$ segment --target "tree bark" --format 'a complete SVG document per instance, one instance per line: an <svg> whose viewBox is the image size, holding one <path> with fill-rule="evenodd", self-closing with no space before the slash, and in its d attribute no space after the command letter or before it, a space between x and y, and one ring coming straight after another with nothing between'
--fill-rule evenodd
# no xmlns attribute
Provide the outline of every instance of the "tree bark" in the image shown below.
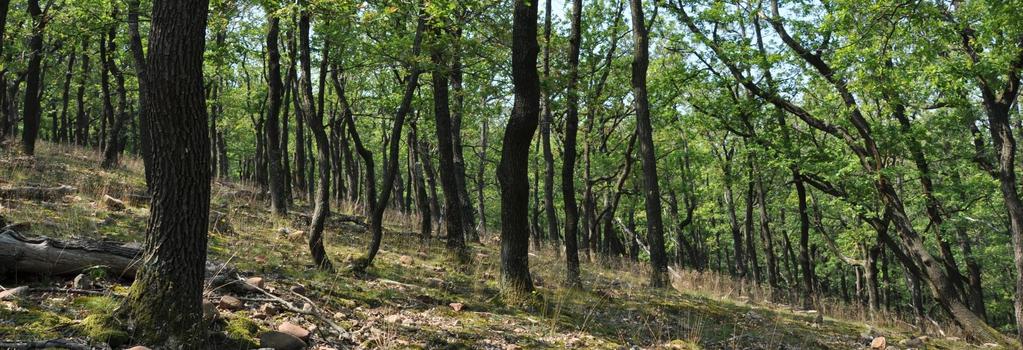
<svg viewBox="0 0 1023 350"><path fill-rule="evenodd" d="M24 95L24 110L22 136L22 149L25 154L30 156L34 155L36 140L39 132L41 121L41 96L40 92L42 87L41 74L41 64L43 52L43 38L46 21L38 0L28 0L27 13L33 20L33 26L28 48L30 53L26 74L26 87Z"/></svg>
<svg viewBox="0 0 1023 350"><path fill-rule="evenodd" d="M558 231L558 219L554 204L554 161L550 138L553 119L551 107L550 88L542 89L542 104L541 108L542 120L540 126L541 131L545 174L544 181L544 198L546 219L548 235L556 255L560 255L561 249L559 242L561 237ZM550 80L550 58L552 15L552 0L545 0L544 37L543 64L542 80L546 82ZM568 265L569 280L578 279L578 259L576 251L576 257L568 256ZM572 278L573 270L576 277ZM575 262L573 268L573 258Z"/></svg>
<svg viewBox="0 0 1023 350"><path fill-rule="evenodd" d="M271 200L271 211L278 216L286 216L288 204L286 195L284 170L282 164L282 151L280 139L281 134L280 127L281 122L280 117L281 106L283 101L284 87L281 77L280 52L279 48L280 34L280 18L270 14L268 30L266 37L268 93L268 110L265 128L265 135L267 147L269 175L269 189Z"/></svg>
<svg viewBox="0 0 1023 350"><path fill-rule="evenodd" d="M576 141L578 129L579 100L577 87L579 78L578 69L580 52L582 7L582 0L572 0L571 25L569 40L567 94L566 98L567 112L565 122L565 133L562 172L562 196L564 205L565 223L565 236L567 271L566 282L569 286L581 287L580 272L577 243L579 214L579 210L576 201L575 185ZM588 240L584 240L584 249L588 249ZM586 203L588 209L592 203ZM587 200L592 199L587 196Z"/></svg>
<svg viewBox="0 0 1023 350"><path fill-rule="evenodd" d="M502 147L501 158L497 171L497 176L501 189L501 213L502 223L501 240L502 248L501 263L502 281L506 288L517 294L527 295L534 290L529 270L528 254L529 240L528 207L529 180L527 175L530 144L538 124L539 115L540 85L537 69L538 44L537 39L537 1L515 0L513 10L512 49L512 77L514 96L513 110L505 130Z"/></svg>
<svg viewBox="0 0 1023 350"><path fill-rule="evenodd" d="M207 120L202 75L208 5L207 0L155 0L153 6L147 65L151 67L142 83L147 94L143 127L152 130L150 134L153 156L146 166L153 174L151 212L144 245L141 266L127 299L129 322L135 329L134 337L142 343L173 348L200 348L205 340L201 303L206 257L207 231L210 195L210 144L205 132Z"/></svg>
<svg viewBox="0 0 1023 350"><path fill-rule="evenodd" d="M312 85L310 45L310 11L305 0L300 0L301 11L299 19L299 57L301 73L299 77L299 85L302 96L301 105L302 114L316 143L316 162L319 168L314 201L315 205L310 221L309 248L316 266L324 270L332 270L332 265L326 254L323 243L323 235L325 223L330 214L329 194L330 178L330 155L329 142L324 129L322 114L318 113L314 100ZM321 59L329 60L329 45L325 42ZM307 181L313 181L311 176Z"/></svg>
<svg viewBox="0 0 1023 350"><path fill-rule="evenodd" d="M77 109L75 135L74 135L78 145L83 147L88 145L89 139L89 118L86 107L85 100L86 89L88 85L90 69L89 48L89 43L88 39L83 39L82 43L81 62L81 73L77 93Z"/></svg>
<svg viewBox="0 0 1023 350"><path fill-rule="evenodd" d="M461 130L462 130L463 111L464 99L462 58L462 28L460 24L455 30L452 60L450 74L451 78L450 82L454 95L451 117L451 133L453 162L456 187L458 194L460 213L462 217L462 228L466 239L476 243L480 242L479 234L475 226L471 224L474 220L472 202L467 189L466 171Z"/></svg>
<svg viewBox="0 0 1023 350"><path fill-rule="evenodd" d="M454 147L452 137L457 130L453 130L448 95L449 73L448 68L448 61L441 45L443 40L439 31L434 31L434 41L431 51L431 59L434 68L432 74L433 104L440 163L440 176L446 205L445 220L447 231L447 248L457 256L463 256L465 252L465 231L462 226L464 218L457 180L456 167L454 161Z"/></svg>
<svg viewBox="0 0 1023 350"><path fill-rule="evenodd" d="M118 97L118 103L114 112L115 118L109 134L109 139L104 150L104 159L102 165L103 168L111 168L119 163L120 157L127 141L127 136L125 132L125 124L131 116L128 112L126 83L123 73L114 60L114 53L116 49L115 39L117 31L117 25L113 25L109 30L107 36L108 43L107 47L110 52L108 56L108 63L109 69L114 78ZM119 16L118 6L114 5L111 16L113 19Z"/></svg>
<svg viewBox="0 0 1023 350"><path fill-rule="evenodd" d="M67 135L69 121L68 112L70 101L71 85L77 56L74 47L68 57L67 68L65 76L65 79L62 90L62 105L59 120L59 125L53 132L57 133L55 139L59 142L64 143L68 142L68 133Z"/></svg>

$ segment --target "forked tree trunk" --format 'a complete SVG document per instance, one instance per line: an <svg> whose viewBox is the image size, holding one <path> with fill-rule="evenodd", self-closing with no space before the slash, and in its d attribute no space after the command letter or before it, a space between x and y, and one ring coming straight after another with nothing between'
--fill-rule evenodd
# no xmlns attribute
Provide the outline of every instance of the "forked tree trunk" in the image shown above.
<svg viewBox="0 0 1023 350"><path fill-rule="evenodd" d="M309 235L309 246L315 265L319 268L325 270L332 270L332 265L326 254L323 243L323 235L325 222L330 214L329 198L330 174L330 155L329 142L324 129L322 114L318 113L315 106L312 85L310 47L310 10L305 0L300 0L298 5L302 6L299 21L299 56L301 72L299 80L299 86L302 97L301 110L311 133L316 142L316 161L319 170L314 200L315 204L310 222ZM329 60L329 45L325 42L321 59ZM313 181L311 176L308 180Z"/></svg>

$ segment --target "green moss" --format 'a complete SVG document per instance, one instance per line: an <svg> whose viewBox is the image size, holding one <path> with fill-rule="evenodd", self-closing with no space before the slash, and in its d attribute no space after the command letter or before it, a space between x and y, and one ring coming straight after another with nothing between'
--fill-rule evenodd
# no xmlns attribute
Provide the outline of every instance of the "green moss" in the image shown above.
<svg viewBox="0 0 1023 350"><path fill-rule="evenodd" d="M61 331L71 325L73 321L56 313L38 309L23 309L11 310L4 308L0 308L0 339L46 339L60 337Z"/></svg>
<svg viewBox="0 0 1023 350"><path fill-rule="evenodd" d="M240 312L235 314L232 318L228 320L224 330L228 338L234 343L241 345L246 345L249 347L254 347L258 344L256 340L260 329L259 325L252 321L245 312Z"/></svg>
<svg viewBox="0 0 1023 350"><path fill-rule="evenodd" d="M128 333L122 328L120 323L112 314L100 312L90 315L83 320L78 326L81 332L92 340L107 343L113 347L117 347L126 344L130 339Z"/></svg>

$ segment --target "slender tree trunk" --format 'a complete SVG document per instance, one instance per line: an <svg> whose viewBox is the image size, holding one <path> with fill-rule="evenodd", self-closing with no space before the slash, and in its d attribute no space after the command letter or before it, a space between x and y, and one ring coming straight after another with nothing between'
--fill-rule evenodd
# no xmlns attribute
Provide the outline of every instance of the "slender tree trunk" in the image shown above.
<svg viewBox="0 0 1023 350"><path fill-rule="evenodd" d="M758 283L762 281L760 269L755 246L753 216L753 203L755 187L754 181L750 180L747 185L745 209L744 225L743 230L745 234L746 256L748 260L748 265L754 282ZM747 177L753 178L752 167L750 163L750 170Z"/></svg>
<svg viewBox="0 0 1023 350"><path fill-rule="evenodd" d="M54 131L56 134L56 140L59 142L64 143L68 141L67 127L69 122L68 111L70 101L71 85L77 56L74 47L68 57L67 68L65 76L65 79L62 90L62 105L59 120L59 125Z"/></svg>
<svg viewBox="0 0 1023 350"><path fill-rule="evenodd" d="M139 107L138 116L140 147L144 164L151 164L152 160L152 147L150 141L150 130L145 126L149 124L146 119L148 115L148 94L146 85L141 82L147 79L146 59L143 49L139 24L139 15L140 0L128 0L128 11L129 47L131 52L135 73L139 81L138 102ZM83 40L83 76L82 85L79 89L79 108L83 108L83 100L84 86L88 63L87 50L87 42ZM151 191L151 185L154 181L151 170L146 166L144 170L148 189Z"/></svg>
<svg viewBox="0 0 1023 350"><path fill-rule="evenodd" d="M209 141L205 132L207 124L202 75L208 4L206 0L156 0L153 4L147 66L156 68L148 71L141 83L148 95L143 109L148 115L143 126L154 131L150 133L153 155L146 167L152 169L153 179L150 215L140 268L126 302L135 338L142 343L170 348L199 348L203 346L206 332L202 318L202 293L205 269L210 190Z"/></svg>
<svg viewBox="0 0 1023 350"><path fill-rule="evenodd" d="M27 13L33 20L33 26L28 48L30 53L26 74L26 86L24 100L24 108L22 142L22 149L25 154L30 156L34 155L36 140L40 129L41 119L40 91L42 86L41 75L41 63L43 52L43 37L46 21L44 14L40 8L38 0L28 0Z"/></svg>
<svg viewBox="0 0 1023 350"><path fill-rule="evenodd" d="M487 117L483 119L480 135L479 163L476 174L477 190L477 200L479 217L478 232L482 235L486 234L487 228L484 191L486 182L485 172L487 160L486 154L487 154L489 135L489 126Z"/></svg>
<svg viewBox="0 0 1023 350"><path fill-rule="evenodd" d="M449 67L442 43L443 39L440 32L434 31L434 42L431 51L431 60L433 64L432 80L434 113L440 163L440 176L447 209L445 212L447 232L447 248L457 256L465 256L465 251L463 220L464 219L457 180L457 170L454 161L454 147L452 137L458 130L453 130L448 97L449 72L446 67Z"/></svg>
<svg viewBox="0 0 1023 350"><path fill-rule="evenodd" d="M77 108L75 138L79 146L87 146L89 141L89 118L85 101L85 97L86 89L89 83L90 66L90 62L88 53L89 49L89 43L88 39L83 39L82 44L82 50L81 59L82 63L81 74L77 92Z"/></svg>
<svg viewBox="0 0 1023 350"><path fill-rule="evenodd" d="M578 232L579 210L576 202L575 185L576 141L578 129L579 99L579 93L577 88L579 77L578 69L580 52L582 7L582 0L572 0L571 21L571 27L569 39L567 96L566 100L567 110L565 125L565 133L562 172L562 195L564 204L565 224L565 235L567 270L566 282L569 286L581 287L577 240ZM588 241L584 238L584 249L588 249ZM587 211L591 203L587 202ZM548 59L545 52L545 62Z"/></svg>
<svg viewBox="0 0 1023 350"><path fill-rule="evenodd" d="M462 34L462 29L460 25L455 31L453 50L451 58L450 84L454 94L451 115L451 136L453 161L456 189L458 193L459 206L462 219L462 226L465 238L473 242L480 242L479 234L475 226L471 224L474 220L472 203L467 188L466 171L461 130L462 126L464 97L462 64L461 60L462 52L461 40Z"/></svg>
<svg viewBox="0 0 1023 350"><path fill-rule="evenodd" d="M307 183L306 178L306 156L305 117L306 111L300 100L301 90L297 81L298 76L296 72L293 82L293 93L292 97L295 105L294 111L296 116L295 133L295 161L294 174L295 186L299 191L298 195L299 197L308 199ZM291 48L289 52L292 56L292 66L296 65L301 59L293 58L302 56L300 55L295 36L292 32L290 39L290 44Z"/></svg>
<svg viewBox="0 0 1023 350"><path fill-rule="evenodd" d="M502 282L515 293L526 296L534 289L529 270L528 256L529 240L528 209L528 194L529 190L528 173L529 147L539 119L540 84L537 69L538 44L537 39L537 1L515 0L513 12L512 45L512 78L514 94L514 103L512 113L505 130L500 161L497 172L497 177L501 187L501 217L502 226L501 237L502 251L501 260Z"/></svg>
<svg viewBox="0 0 1023 350"><path fill-rule="evenodd" d="M423 175L423 167L420 158L426 155L421 149L418 139L416 125L414 122L410 127L407 146L409 151L412 173L416 195L416 201L420 217L420 229L421 235L424 240L428 240L432 235L433 230L432 225L432 217L429 200Z"/></svg>
<svg viewBox="0 0 1023 350"><path fill-rule="evenodd" d="M271 210L274 214L282 217L286 215L288 210L288 204L286 195L284 170L282 164L282 151L280 143L280 114L284 91L284 86L281 80L281 72L279 43L280 33L280 18L270 14L268 30L266 38L267 55L268 103L268 110L265 128L269 174L269 189L271 200Z"/></svg>
<svg viewBox="0 0 1023 350"><path fill-rule="evenodd" d="M367 267L371 265L380 247L383 236L382 220L390 198L398 172L398 165L400 145L400 136L406 117L410 111L412 102L421 72L418 63L412 62L401 102L396 112L389 139L395 140L389 144L389 151L385 166L386 174L383 179L380 197L375 200L371 198L370 202L372 209L370 221L371 242L367 250L367 254L353 263L353 270L359 273L364 272ZM423 31L426 27L425 9L420 9L413 44L412 52L413 56L418 55L421 51ZM371 157L365 157L369 154L358 141L357 145L366 160L367 174L372 175L372 162ZM367 182L375 181L375 177L367 176ZM354 129L354 122L350 122L350 128ZM357 138L355 133L352 138Z"/></svg>
<svg viewBox="0 0 1023 350"><path fill-rule="evenodd" d="M550 92L543 88L542 93L541 115L543 119L540 123L540 134L543 138L543 165L544 169L543 186L543 210L547 218L547 231L555 256L560 256L562 251L560 243L561 233L558 229L558 213L554 211L554 156L550 146L550 127L554 117L550 111ZM551 9L550 0L545 0L544 4L543 25L543 71L541 79L547 82L550 78L550 43ZM569 273L573 272L572 262L568 261ZM579 271L578 256L576 262L575 272Z"/></svg>
<svg viewBox="0 0 1023 350"><path fill-rule="evenodd" d="M330 170L329 159L330 155L329 144L324 128L322 114L318 113L314 100L312 85L310 47L310 11L307 4L304 0L300 0L299 5L301 9L299 20L299 57L301 72L299 76L299 84L302 97L301 111L316 143L316 161L319 167L319 171L314 200L315 206L311 218L309 232L309 246L315 265L324 270L332 270L332 265L326 254L323 243L323 235L325 223L330 214L329 189ZM325 42L321 59L329 60L329 45ZM308 180L313 181L311 176Z"/></svg>
<svg viewBox="0 0 1023 350"><path fill-rule="evenodd" d="M98 149L102 151L106 149L108 138L108 123L111 123L114 118L114 110L110 88L111 59L112 53L108 43L102 34L100 37L100 68L101 72L100 79L102 109L100 117L99 132L97 141Z"/></svg>
<svg viewBox="0 0 1023 350"><path fill-rule="evenodd" d="M809 243L809 220L807 200L807 191L802 176L794 179L794 184L797 190L798 206L798 213L800 222L799 251L798 260L802 276L802 295L803 307L808 309L813 307L814 297L814 290L813 286L814 272L810 262Z"/></svg>
<svg viewBox="0 0 1023 350"><path fill-rule="evenodd" d="M119 163L120 156L127 141L127 136L125 130L125 124L129 121L130 115L127 109L127 90L125 84L125 78L122 71L113 58L116 47L115 41L117 30L116 25L109 29L107 37L108 41L107 47L111 53L108 58L108 63L109 69L114 78L118 97L118 104L114 111L115 118L112 125L107 146L104 152L103 168L111 168ZM110 17L115 18L119 17L119 13L118 8L115 3Z"/></svg>
<svg viewBox="0 0 1023 350"><path fill-rule="evenodd" d="M767 264L767 277L769 285L773 288L779 288L778 279L779 272L774 247L774 239L770 229L770 217L768 213L767 200L767 194L763 182L763 177L758 175L756 181L756 191L759 210L759 216L762 240L764 243L765 256Z"/></svg>

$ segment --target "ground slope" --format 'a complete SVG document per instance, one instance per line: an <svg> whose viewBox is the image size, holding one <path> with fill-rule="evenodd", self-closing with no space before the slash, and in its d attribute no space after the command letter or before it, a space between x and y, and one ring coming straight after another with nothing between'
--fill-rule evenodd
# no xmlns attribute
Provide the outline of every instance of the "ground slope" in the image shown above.
<svg viewBox="0 0 1023 350"><path fill-rule="evenodd" d="M210 285L206 299L218 305L225 294L238 297L243 306L219 305L211 329L220 347L255 348L261 335L287 321L311 330L310 347L318 349L364 348L497 349L542 348L620 349L625 348L725 349L863 349L874 336L887 336L889 345L911 337L891 319L876 328L854 321L843 321L764 302L752 302L749 297L730 297L738 287L721 277L680 271L674 275L676 289L656 291L646 289L644 266L622 261L583 263L584 291L560 288L563 272L561 258L544 249L535 249L530 259L537 286L535 299L511 302L501 295L498 283L498 242L485 238L483 244L472 244L471 264L460 266L447 259L441 240L422 241L413 231L417 219L390 212L383 249L366 276L356 277L346 271L327 273L314 270L303 236L306 206L296 206L288 219L271 219L266 205L250 186L219 181L215 184L209 253L212 260L227 262L248 276L262 277L264 290L289 302L295 309L314 310L325 318L288 311L262 292L232 292ZM33 160L0 150L0 187L73 185L77 192L60 200L47 202L6 199L0 201L0 213L8 222L25 223L21 233L59 238L108 239L141 242L147 215L140 161L130 158L121 170L101 171L96 152L42 144ZM0 341L66 339L101 346L108 342L116 348L132 345L128 334L107 316L125 295L127 283L96 272L90 294L52 292L31 293L20 299L0 302ZM369 234L358 224L336 219L330 221L325 237L329 256L339 267L363 252ZM70 278L10 275L0 277L0 286L68 287ZM951 337L925 341L928 349L971 348ZM126 201L127 209L114 211L102 203L106 195ZM342 214L358 215L352 205L340 205ZM329 323L345 330L339 338Z"/></svg>

